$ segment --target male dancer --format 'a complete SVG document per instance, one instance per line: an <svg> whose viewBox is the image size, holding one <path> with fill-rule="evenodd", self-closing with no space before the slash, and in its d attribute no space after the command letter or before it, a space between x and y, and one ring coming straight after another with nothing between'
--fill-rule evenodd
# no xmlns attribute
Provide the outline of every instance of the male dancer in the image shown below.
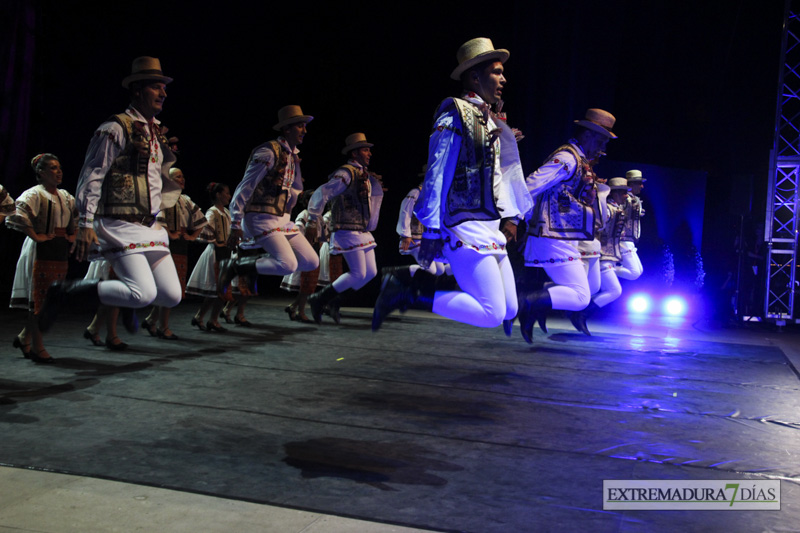
<svg viewBox="0 0 800 533"><path fill-rule="evenodd" d="M509 56L508 50L494 48L488 38L475 38L463 44L457 52L458 65L451 74L451 79L460 80L463 89L460 98L446 98L437 110L429 143L428 169L415 213L425 228L418 257L420 266L425 269L441 254L449 263L461 291L436 291L436 275L419 270L409 282L390 272L385 275L381 292L375 305L372 327L375 331L392 311L413 308L430 310L442 316L480 327L496 327L505 319L514 317L518 311L514 275L505 249L507 242L515 240L517 224L532 207L531 198L525 187L514 132L491 112L491 106L500 101L506 81L504 65Z"/></svg>

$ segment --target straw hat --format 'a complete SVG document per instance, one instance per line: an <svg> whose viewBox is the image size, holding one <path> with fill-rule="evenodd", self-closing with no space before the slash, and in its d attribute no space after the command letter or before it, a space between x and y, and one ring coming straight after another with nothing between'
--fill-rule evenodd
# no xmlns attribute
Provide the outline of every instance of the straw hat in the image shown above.
<svg viewBox="0 0 800 533"><path fill-rule="evenodd" d="M647 181L645 177L644 179L640 170L631 170L626 173L626 179L630 182L643 182Z"/></svg>
<svg viewBox="0 0 800 533"><path fill-rule="evenodd" d="M167 84L173 81L173 79L163 75L159 59L147 56L141 56L133 60L132 65L131 74L122 80L122 86L127 90L130 84L137 81L150 80L159 81Z"/></svg>
<svg viewBox="0 0 800 533"><path fill-rule="evenodd" d="M375 146L367 141L364 133L354 133L346 137L345 142L345 146L341 153L346 155L351 151L358 148L365 147L370 147Z"/></svg>
<svg viewBox="0 0 800 533"><path fill-rule="evenodd" d="M591 108L586 111L585 119L577 120L573 122L586 128L602 134L610 138L615 139L619 137L611 131L615 123L615 117L610 113L601 109Z"/></svg>
<svg viewBox="0 0 800 533"><path fill-rule="evenodd" d="M286 105L278 111L278 123L273 126L274 130L279 131L286 126L298 122L303 122L307 123L313 120L314 116L304 115L299 105Z"/></svg>
<svg viewBox="0 0 800 533"><path fill-rule="evenodd" d="M459 80L462 73L473 66L485 61L493 59L505 63L510 54L508 50L502 49L495 50L491 39L479 37L466 42L458 49L457 56L458 65L453 71L450 76L453 80Z"/></svg>
<svg viewBox="0 0 800 533"><path fill-rule="evenodd" d="M611 190L618 190L620 189L628 191L628 184L626 179L621 177L614 177L609 180L607 184Z"/></svg>

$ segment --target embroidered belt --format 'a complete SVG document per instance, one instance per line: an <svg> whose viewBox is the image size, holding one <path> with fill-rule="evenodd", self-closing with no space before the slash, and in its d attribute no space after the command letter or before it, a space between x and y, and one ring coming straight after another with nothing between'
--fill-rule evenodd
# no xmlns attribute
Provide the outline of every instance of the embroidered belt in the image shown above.
<svg viewBox="0 0 800 533"><path fill-rule="evenodd" d="M152 226L157 217L150 215L103 215L103 218L107 218L140 224L144 226Z"/></svg>

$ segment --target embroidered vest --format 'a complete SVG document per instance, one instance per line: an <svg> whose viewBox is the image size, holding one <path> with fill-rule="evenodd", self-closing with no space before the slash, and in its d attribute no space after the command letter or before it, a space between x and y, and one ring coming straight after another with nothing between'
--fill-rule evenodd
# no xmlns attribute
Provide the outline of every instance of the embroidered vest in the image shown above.
<svg viewBox="0 0 800 533"><path fill-rule="evenodd" d="M409 229L411 234L411 238L415 240L420 240L425 230L424 226L415 215L414 211L412 211L410 225ZM414 209L416 209L416 206L419 201L419 196L417 196ZM418 188L421 189L421 186Z"/></svg>
<svg viewBox="0 0 800 533"><path fill-rule="evenodd" d="M148 164L151 154L145 126L125 113L120 113L109 118L122 126L126 140L125 147L113 162L104 180L97 209L96 216L113 215L149 215L153 213L148 180ZM161 170L162 178L162 204L158 209L170 207L177 201L181 190L168 176L169 168L176 162L176 157L168 145L167 139L159 130L156 134L162 158ZM179 193L174 194L176 187Z"/></svg>
<svg viewBox="0 0 800 533"><path fill-rule="evenodd" d="M362 169L346 163L341 167L349 172L351 179L347 188L340 194L333 198L331 205L331 222L333 231L343 230L350 231L365 231L370 221L370 206L371 186L368 174Z"/></svg>
<svg viewBox="0 0 800 533"><path fill-rule="evenodd" d="M601 261L621 261L621 253L619 243L624 226L623 225L626 219L625 214L625 208L609 203L608 206L610 213L610 217L606 222L605 226L598 232L598 238L601 244Z"/></svg>
<svg viewBox="0 0 800 533"><path fill-rule="evenodd" d="M291 186L291 183L285 184L283 178L289 162L289 154L283 149L277 140L269 141L270 148L275 156L275 163L272 168L257 185L249 202L244 212L254 212L265 213L277 216L283 216L286 212L289 195L289 190L284 185ZM274 182L281 180L278 184Z"/></svg>
<svg viewBox="0 0 800 533"><path fill-rule="evenodd" d="M591 206L587 206L578 200L583 193L588 184L583 181L589 169L588 161L569 143L560 147L547 158L546 162L551 161L557 152L568 151L575 159L577 164L572 176L546 190L536 197L533 213L528 230L529 234L540 237L564 240L592 240L594 232L594 212Z"/></svg>
<svg viewBox="0 0 800 533"><path fill-rule="evenodd" d="M446 99L440 107L440 112L450 101L454 104L461 119L462 129L460 133L461 143L455 171L449 189L446 194L443 219L445 226L452 227L469 220L496 220L501 219L494 196L494 170L498 155L493 138L489 135L487 121L479 108L464 100L458 98Z"/></svg>
<svg viewBox="0 0 800 533"><path fill-rule="evenodd" d="M638 242L641 232L641 217L642 203L641 199L634 195L629 193L624 207L626 216L625 225L622 235L621 240L633 242Z"/></svg>

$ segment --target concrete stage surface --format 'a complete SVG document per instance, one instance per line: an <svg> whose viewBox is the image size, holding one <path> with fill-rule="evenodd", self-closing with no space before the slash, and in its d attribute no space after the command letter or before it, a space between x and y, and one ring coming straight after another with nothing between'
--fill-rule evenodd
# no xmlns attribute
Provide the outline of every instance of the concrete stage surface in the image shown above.
<svg viewBox="0 0 800 533"><path fill-rule="evenodd" d="M141 331L134 337L120 329L131 349L119 353L92 346L80 336L91 317L67 311L45 340L58 365L33 365L10 345L24 321L24 311L2 310L3 361L0 382L0 464L10 468L0 469L0 531L405 531L409 528L438 531L509 532L796 531L800 522L800 384L798 373L799 334L763 326L723 329L651 321L643 325L590 323L592 338L574 331L565 320L552 317L548 336L536 329L534 345L525 344L516 325L511 339L499 329L476 328L420 313L392 316L377 334L370 331L371 309L345 309L342 325L290 322L282 308L286 301L256 300L247 309L255 328L231 327L227 333L204 333L188 326L198 301L190 300L173 310L172 323L180 341L158 340ZM780 511L604 511L603 480L780 480ZM25 492L26 472L49 472L45 487L58 473L131 484L136 495L169 488L189 497L182 513L163 513L154 525L142 507L123 517L114 514L113 494L121 488L90 490L79 505L66 505L68 493ZM207 509L220 497L236 510L218 530ZM314 528L280 522L285 513L326 518ZM257 518L236 506L255 504L271 510ZM43 526L45 516L57 524Z"/></svg>

